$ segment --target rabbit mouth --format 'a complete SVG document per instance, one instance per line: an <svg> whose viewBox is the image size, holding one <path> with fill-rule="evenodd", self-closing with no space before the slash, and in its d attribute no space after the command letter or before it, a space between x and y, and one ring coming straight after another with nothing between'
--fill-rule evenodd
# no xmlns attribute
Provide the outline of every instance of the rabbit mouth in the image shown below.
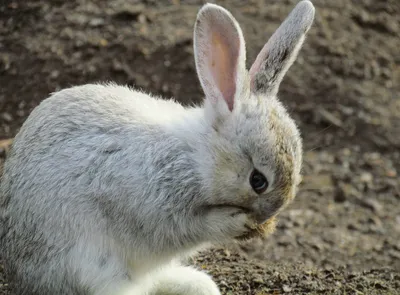
<svg viewBox="0 0 400 295"><path fill-rule="evenodd" d="M277 221L275 216L273 216L264 222L264 223L260 224L256 227L245 226L247 227L249 231L242 235L234 238L240 242L246 241L255 238L263 238L271 234L275 231Z"/></svg>
<svg viewBox="0 0 400 295"><path fill-rule="evenodd" d="M245 226L247 230L244 234L233 238L239 242L243 242L255 238L262 238L267 236L275 231L276 227L276 213L274 214L268 213L269 217L265 219L265 213L263 218L257 218L258 215L255 210L251 208L233 204L218 204L209 206L207 207L211 208L224 208L229 207L238 209L238 213L244 213L250 215L252 220L255 222L251 225L247 224Z"/></svg>

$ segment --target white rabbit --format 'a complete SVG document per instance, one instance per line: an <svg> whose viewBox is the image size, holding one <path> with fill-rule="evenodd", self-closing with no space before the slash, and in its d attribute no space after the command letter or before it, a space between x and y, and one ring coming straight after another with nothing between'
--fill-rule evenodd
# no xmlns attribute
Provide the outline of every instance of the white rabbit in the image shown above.
<svg viewBox="0 0 400 295"><path fill-rule="evenodd" d="M205 245L228 242L263 235L272 230L274 217L295 195L300 176L302 157L302 143L298 129L276 96L280 82L295 59L314 18L314 8L310 1L301 1L269 40L248 72L245 67L245 43L239 25L228 11L214 4L207 4L199 11L194 31L194 49L197 72L206 97L204 106L185 108L174 101L163 100L129 88L112 84L77 86L54 93L33 110L16 137L5 165L1 186L0 213L1 223L1 250L12 285L17 295L123 295L213 295L221 294L209 275L179 263L180 258Z"/></svg>

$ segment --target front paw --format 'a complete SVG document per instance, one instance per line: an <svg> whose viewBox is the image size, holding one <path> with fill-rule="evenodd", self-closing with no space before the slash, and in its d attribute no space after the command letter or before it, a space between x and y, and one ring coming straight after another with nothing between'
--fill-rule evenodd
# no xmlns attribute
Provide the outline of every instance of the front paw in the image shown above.
<svg viewBox="0 0 400 295"><path fill-rule="evenodd" d="M175 266L176 267L167 268L152 276L153 284L153 290L147 293L150 295L221 295L221 294L217 286L210 276L191 267Z"/></svg>
<svg viewBox="0 0 400 295"><path fill-rule="evenodd" d="M255 227L254 223L250 220L248 214L242 209L237 207L231 206L217 206L209 208L206 217L206 229L205 234L209 235L207 238L212 241L216 240L219 241L223 241L232 239L239 238L246 235L254 229Z"/></svg>

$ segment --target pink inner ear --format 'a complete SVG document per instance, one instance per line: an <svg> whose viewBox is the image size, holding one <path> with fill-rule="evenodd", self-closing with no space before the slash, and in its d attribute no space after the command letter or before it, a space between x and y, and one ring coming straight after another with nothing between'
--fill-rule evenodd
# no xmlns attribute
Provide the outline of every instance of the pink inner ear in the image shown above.
<svg viewBox="0 0 400 295"><path fill-rule="evenodd" d="M229 110L232 111L234 104L234 97L236 90L236 72L239 53L238 50L240 48L239 39L235 38L229 42L226 36L223 35L219 32L213 32L211 40L211 57L209 60L209 67L212 76L216 84L228 106Z"/></svg>

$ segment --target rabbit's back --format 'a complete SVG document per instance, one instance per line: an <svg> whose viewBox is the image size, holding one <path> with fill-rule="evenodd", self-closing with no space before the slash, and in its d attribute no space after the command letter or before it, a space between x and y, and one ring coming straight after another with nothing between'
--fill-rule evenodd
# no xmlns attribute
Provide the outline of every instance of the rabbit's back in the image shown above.
<svg viewBox="0 0 400 295"><path fill-rule="evenodd" d="M5 165L1 184L0 215L2 226L1 240L6 266L11 275L34 286L40 286L40 280L46 282L46 273L55 280L53 286L64 286L63 292L57 294L85 294L83 290L74 290L72 271L68 264L80 241L85 241L85 247L90 247L90 240L100 237L95 246L105 244L110 245L114 241L102 239L118 229L119 225L115 219L125 208L129 207L128 200L120 199L112 204L113 197L124 195L128 178L132 187L144 181L139 176L150 173L139 169L147 165L140 165L139 161L145 162L143 153L154 142L165 142L165 134L160 130L158 122L162 120L168 121L168 116L175 116L184 110L181 106L170 101L162 101L124 87L112 85L86 85L68 89L55 93L34 109L16 137ZM31 289L29 294L47 294L45 290L39 289L35 291ZM126 154L127 145L132 150L138 149L138 154ZM26 286L21 286L20 294L25 294ZM116 228L110 228L110 221L115 222ZM102 258L93 256L92 260Z"/></svg>
<svg viewBox="0 0 400 295"><path fill-rule="evenodd" d="M85 176L89 177L100 163L104 166L117 166L121 153L116 157L111 156L128 147L139 152L143 146L147 146L157 142L162 137L168 137L166 130L169 121L177 120L185 111L183 107L175 102L154 98L143 93L134 91L126 87L114 85L92 85L88 84L63 90L54 94L34 109L15 138L4 168L4 175L1 183L3 195L13 195L13 199L21 198L16 192L30 192L39 199L24 198L23 202L36 202L31 206L38 206L44 196L38 196L43 185L43 191L57 191L61 187L71 187L67 182ZM6 197L2 202L3 207L13 200ZM134 153L128 159L140 158ZM124 169L128 163L119 167ZM111 160L103 163L102 160Z"/></svg>
<svg viewBox="0 0 400 295"><path fill-rule="evenodd" d="M5 211L14 212L25 209L24 216L30 212L40 211L42 216L58 210L56 206L67 206L68 202L79 202L73 198L78 194L94 194L96 190L101 191L101 180L106 181L107 171L119 165L121 173L129 169L128 165L136 165L135 161L142 159L144 155L139 153L145 151L144 147L157 143L162 136L165 142L166 134L159 122L178 115L184 111L183 107L171 101L159 100L128 88L114 85L84 85L57 92L34 109L15 138L10 153L5 164L1 185L3 196L1 206L9 209ZM136 153L125 155L128 148ZM75 213L85 203L80 201ZM94 188L84 193L84 188ZM66 207L59 210L68 211Z"/></svg>

